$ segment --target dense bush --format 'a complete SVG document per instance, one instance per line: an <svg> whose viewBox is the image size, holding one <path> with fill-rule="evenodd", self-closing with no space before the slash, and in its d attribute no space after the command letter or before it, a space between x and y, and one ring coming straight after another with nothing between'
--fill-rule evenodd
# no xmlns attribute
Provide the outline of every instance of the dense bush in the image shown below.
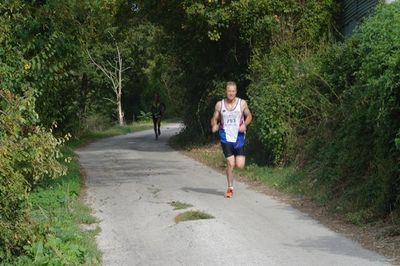
<svg viewBox="0 0 400 266"><path fill-rule="evenodd" d="M332 48L322 61L321 75L325 77L329 87L334 88L329 94L331 98L336 100L331 102L334 107L329 114L328 122L321 126L314 137L309 139L309 149L306 157L309 162L308 172L322 184L328 187L329 197L338 200L344 210L359 210L361 219L369 218L373 215L380 214L387 214L394 210L399 209L400 199L400 153L396 146L396 139L400 125L400 2L379 7L375 15L367 19L352 37Z"/></svg>
<svg viewBox="0 0 400 266"><path fill-rule="evenodd" d="M46 178L56 177L65 174L65 168L59 161L60 156L59 147L65 140L53 137L52 132L41 127L37 126L38 117L34 110L34 99L31 93L27 93L24 97L17 96L3 89L0 93L0 104L1 108L0 117L0 196L2 200L0 202L0 231L2 232L0 236L0 258L3 259L15 254L21 252L22 245L28 243L30 236L29 205L27 198L27 194L31 189L34 184Z"/></svg>
<svg viewBox="0 0 400 266"><path fill-rule="evenodd" d="M254 49L249 68L251 82L247 92L250 99L250 105L254 113L254 127L260 132L253 136L257 138L254 143L261 142L267 155L263 163L285 164L293 160L298 152L298 143L302 141L302 136L311 129L310 124L315 123L324 112L329 108L329 104L325 96L318 92L318 87L325 81L318 75L320 66L320 52L328 46L332 37L333 19L335 12L335 4L331 1L311 1L303 5L287 7L285 11L277 12L274 18L278 28L271 31L270 45L267 49L261 46Z"/></svg>
<svg viewBox="0 0 400 266"><path fill-rule="evenodd" d="M305 169L316 197L330 201L341 210L348 212L358 210L359 213L348 215L354 219L364 220L375 215L387 214L398 208L400 191L398 135L400 124L400 30L400 3L380 6L375 15L366 19L356 32L342 43L332 45L324 42L307 49L301 49L282 43L273 47L269 53L253 60L252 69L252 82L248 91L255 117L255 127L260 130L256 136L261 141L275 163L296 163Z"/></svg>

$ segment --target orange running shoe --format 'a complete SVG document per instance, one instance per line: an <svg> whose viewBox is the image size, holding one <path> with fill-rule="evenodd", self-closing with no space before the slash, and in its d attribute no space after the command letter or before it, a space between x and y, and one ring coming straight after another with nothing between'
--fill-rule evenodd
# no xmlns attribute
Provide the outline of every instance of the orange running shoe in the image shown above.
<svg viewBox="0 0 400 266"><path fill-rule="evenodd" d="M234 187L228 187L228 188L224 195L226 198L231 198L233 195L233 191L234 193L233 188Z"/></svg>

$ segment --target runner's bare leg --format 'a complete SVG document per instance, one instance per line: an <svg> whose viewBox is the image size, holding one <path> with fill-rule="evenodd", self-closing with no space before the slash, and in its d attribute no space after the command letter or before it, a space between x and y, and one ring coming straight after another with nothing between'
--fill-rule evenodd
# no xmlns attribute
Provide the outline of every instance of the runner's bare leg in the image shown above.
<svg viewBox="0 0 400 266"><path fill-rule="evenodd" d="M226 172L227 176L227 179L228 187L233 187L233 170L235 166L235 156L232 155L232 156L226 158L227 162Z"/></svg>
<svg viewBox="0 0 400 266"><path fill-rule="evenodd" d="M245 165L245 156L239 155L235 157L235 164L236 168L243 169Z"/></svg>
<svg viewBox="0 0 400 266"><path fill-rule="evenodd" d="M161 122L161 118L162 117L158 118L157 122L158 128L158 135L161 135L160 126Z"/></svg>
<svg viewBox="0 0 400 266"><path fill-rule="evenodd" d="M157 124L157 119L153 118L153 122L155 135L156 140L158 140Z"/></svg>

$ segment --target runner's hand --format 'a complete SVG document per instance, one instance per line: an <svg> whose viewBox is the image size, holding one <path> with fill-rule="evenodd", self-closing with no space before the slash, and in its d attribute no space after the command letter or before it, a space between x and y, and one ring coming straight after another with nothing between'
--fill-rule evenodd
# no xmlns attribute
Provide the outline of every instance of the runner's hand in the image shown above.
<svg viewBox="0 0 400 266"><path fill-rule="evenodd" d="M211 131L214 133L218 131L219 129L219 125L217 124L213 126L212 125Z"/></svg>
<svg viewBox="0 0 400 266"><path fill-rule="evenodd" d="M243 125L240 125L239 130L239 132L243 133L246 132L246 128L245 124L241 124Z"/></svg>

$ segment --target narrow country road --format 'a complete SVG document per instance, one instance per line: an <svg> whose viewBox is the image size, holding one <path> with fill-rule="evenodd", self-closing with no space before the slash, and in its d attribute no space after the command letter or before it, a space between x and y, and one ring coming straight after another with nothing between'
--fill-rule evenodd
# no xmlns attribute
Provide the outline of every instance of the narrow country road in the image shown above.
<svg viewBox="0 0 400 266"><path fill-rule="evenodd" d="M173 124L164 127L159 141L155 141L152 130L145 131L99 140L78 150L81 164L87 175L87 203L95 210L95 216L99 218L101 231L96 239L103 254L103 265L282 265L386 265L385 258L364 249L359 245L328 229L306 215L285 204L265 195L252 190L242 183L235 183L235 196L231 199L224 199L223 194L226 184L225 176L169 148L166 143L168 138L179 130L179 124ZM201 210L213 215L214 219L181 222L176 225L174 217L185 210L173 210L169 203L173 201L180 201L194 205L188 210Z"/></svg>

